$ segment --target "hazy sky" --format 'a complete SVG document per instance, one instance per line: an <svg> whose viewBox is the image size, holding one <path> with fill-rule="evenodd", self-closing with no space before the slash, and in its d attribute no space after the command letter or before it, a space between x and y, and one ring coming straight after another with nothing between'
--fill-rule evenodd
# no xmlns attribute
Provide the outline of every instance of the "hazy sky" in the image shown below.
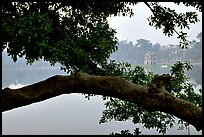
<svg viewBox="0 0 204 137"><path fill-rule="evenodd" d="M36 103L26 106L8 111L2 113L2 134L57 134L109 134L112 132L119 132L124 129L130 129L132 132L134 128L143 126L139 125L135 125L130 122L108 122L100 125L98 124L99 120L102 115L102 111L105 107L104 102L100 97L94 97L89 101L79 94L72 94L70 95L63 95L53 98L49 99L45 101ZM146 5L142 3L134 6L134 17L131 18L127 17L115 17L109 18L109 22L111 27L117 30L117 36L119 40L129 40L136 43L136 40L141 38L149 40L154 44L158 42L159 43L164 45L167 44L179 44L175 37L171 38L164 36L161 30L157 30L153 27L149 26L146 18L150 17L151 12ZM189 38L193 39L198 33L202 31L202 22L201 22L194 25L191 26L191 30L187 32L189 32ZM172 134L187 134L187 130L181 131L176 130L178 129L172 129L167 133ZM187 8L184 6L177 6L175 7L180 13L187 9L193 10L191 8ZM158 132L154 132L153 130L149 130L145 129L142 134L158 134ZM192 126L191 131L192 134L203 134L201 132L197 133ZM200 12L199 15L201 21L202 21L202 16ZM167 5L172 7L172 4L168 3Z"/></svg>
<svg viewBox="0 0 204 137"><path fill-rule="evenodd" d="M134 16L130 18L131 17L116 16L118 17L111 17L107 20L112 28L116 29L117 33L116 35L119 40L128 40L134 42L132 43L136 43L138 38L139 39L141 38L149 40L154 44L159 42L161 45L172 44L179 44L178 40L177 39L177 34L172 37L168 37L163 34L161 30L157 29L156 30L153 26L149 26L148 20L147 19L152 13L148 7L147 7L143 2L138 4L133 7ZM164 6L172 8L179 13L183 13L189 11L196 11L200 20L198 23L190 25L190 30L187 29L186 31L188 34L189 41L195 39L195 36L202 31L202 13L197 11L195 8L191 7L187 7L182 4L178 5L175 4L171 2L162 2L161 4Z"/></svg>

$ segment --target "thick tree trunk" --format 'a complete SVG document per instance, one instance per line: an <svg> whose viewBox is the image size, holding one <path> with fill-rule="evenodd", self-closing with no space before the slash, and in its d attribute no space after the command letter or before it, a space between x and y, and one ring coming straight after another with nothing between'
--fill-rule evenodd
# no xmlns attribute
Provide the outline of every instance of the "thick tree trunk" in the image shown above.
<svg viewBox="0 0 204 137"><path fill-rule="evenodd" d="M49 98L57 96L62 94L79 93L83 93L94 94L113 97L118 98L122 100L132 102L139 105L144 109L148 111L160 111L171 114L193 125L198 131L202 129L202 108L195 105L191 103L181 99L174 96L168 92L163 88L158 89L152 88L149 86L143 86L132 83L124 79L119 77L101 76L92 76L85 73L76 73L70 76L63 76L57 75L40 82L18 89L11 89L7 88L3 89L2 94L2 111L6 111L15 108L31 104L37 102L45 100Z"/></svg>

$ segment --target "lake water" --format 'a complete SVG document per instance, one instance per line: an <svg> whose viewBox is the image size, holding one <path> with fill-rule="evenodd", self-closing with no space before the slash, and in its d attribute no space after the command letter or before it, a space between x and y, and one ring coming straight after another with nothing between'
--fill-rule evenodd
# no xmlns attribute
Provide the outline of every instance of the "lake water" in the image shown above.
<svg viewBox="0 0 204 137"><path fill-rule="evenodd" d="M102 112L105 108L104 103L100 96L93 97L89 100L85 99L83 95L79 94L71 94L69 95L63 95L40 102L8 111L2 113L2 134L7 135L23 135L27 134L32 135L52 135L64 135L68 134L77 135L75 134L84 135L107 135L113 132L119 132L125 129L130 129L130 131L137 127L141 128L143 134L159 134L154 129L152 130L142 129L142 125L133 125L130 121L124 122L119 122L113 121L98 125L101 115L102 117ZM32 68L32 67L21 69L19 67L17 64L13 64L12 67L2 66L2 88L8 87L13 88L18 88L27 85L44 80L54 75L66 75L66 73L60 70L59 67L46 67ZM187 134L187 130L179 131L175 128L168 131L168 134L185 135ZM200 132L198 132L191 126L190 131L191 134L203 134Z"/></svg>

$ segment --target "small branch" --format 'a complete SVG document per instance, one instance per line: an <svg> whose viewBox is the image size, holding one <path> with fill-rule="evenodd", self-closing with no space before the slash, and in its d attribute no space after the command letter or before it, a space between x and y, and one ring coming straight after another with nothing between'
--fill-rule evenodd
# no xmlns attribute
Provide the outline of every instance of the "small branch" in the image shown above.
<svg viewBox="0 0 204 137"><path fill-rule="evenodd" d="M154 15L154 12L150 5L149 6L148 2L144 2L149 8L152 12Z"/></svg>
<svg viewBox="0 0 204 137"><path fill-rule="evenodd" d="M115 102L115 100L111 97L110 96L110 100L119 108L123 110L125 109L123 108Z"/></svg>
<svg viewBox="0 0 204 137"><path fill-rule="evenodd" d="M156 16L154 11L153 8L151 8L150 4L147 2L143 2L146 4L144 5L148 5L147 6L152 12L154 16ZM175 30L177 29L173 29L173 30L179 37L179 33ZM186 41L191 42L189 40Z"/></svg>

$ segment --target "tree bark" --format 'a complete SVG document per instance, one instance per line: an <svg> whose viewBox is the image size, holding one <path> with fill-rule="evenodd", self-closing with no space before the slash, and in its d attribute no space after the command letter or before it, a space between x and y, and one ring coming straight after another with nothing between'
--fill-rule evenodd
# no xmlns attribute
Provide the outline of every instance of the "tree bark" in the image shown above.
<svg viewBox="0 0 204 137"><path fill-rule="evenodd" d="M197 106L192 103L176 97L171 94L163 88L153 88L150 86L143 86L132 83L120 77L116 76L95 76L89 75L85 73L76 73L69 76L63 76L57 75L49 78L43 81L27 86L18 89L14 89L6 88L2 90L2 111L5 111L33 103L42 101L62 94L78 93L82 93L93 94L112 97L118 98L122 100L131 102L137 104L144 109L148 111L159 111L171 114L191 124L199 131L202 129L202 108Z"/></svg>

